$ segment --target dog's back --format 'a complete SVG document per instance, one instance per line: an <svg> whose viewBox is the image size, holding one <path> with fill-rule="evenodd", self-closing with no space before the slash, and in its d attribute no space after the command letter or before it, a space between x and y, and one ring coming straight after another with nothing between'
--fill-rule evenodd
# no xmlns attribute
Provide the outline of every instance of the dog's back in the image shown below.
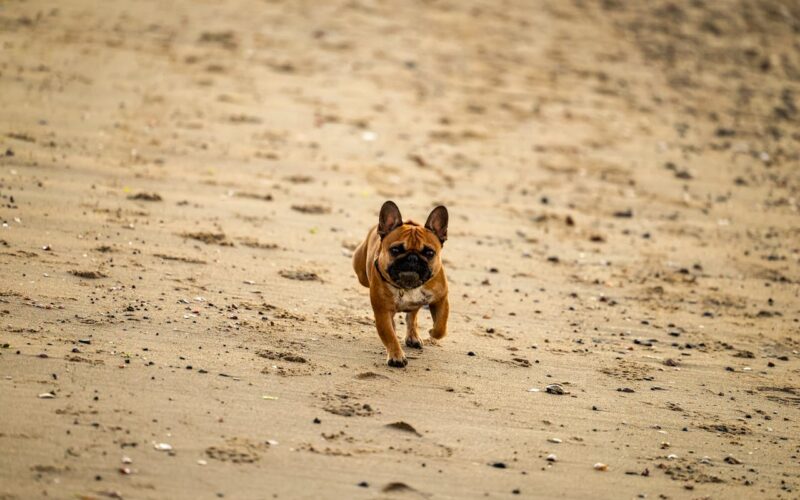
<svg viewBox="0 0 800 500"><path fill-rule="evenodd" d="M368 264L369 244L375 234L377 225L376 227L371 228L366 238L359 245L356 249L353 256L353 267L360 283L365 287L369 288L369 271Z"/></svg>

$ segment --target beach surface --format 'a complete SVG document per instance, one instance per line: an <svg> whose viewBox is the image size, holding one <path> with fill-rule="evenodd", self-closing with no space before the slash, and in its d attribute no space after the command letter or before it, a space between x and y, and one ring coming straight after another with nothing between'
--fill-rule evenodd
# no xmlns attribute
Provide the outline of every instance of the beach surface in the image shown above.
<svg viewBox="0 0 800 500"><path fill-rule="evenodd" d="M798 498L800 481L800 6L792 1L366 1L7 1L0 10L0 499L527 498ZM405 217L422 223L432 207L443 203L450 211L449 238L442 253L451 288L449 334L439 345L409 350L405 369L387 367L366 292L352 272L351 257L387 198L396 201ZM420 328L427 333L431 316L422 310Z"/></svg>

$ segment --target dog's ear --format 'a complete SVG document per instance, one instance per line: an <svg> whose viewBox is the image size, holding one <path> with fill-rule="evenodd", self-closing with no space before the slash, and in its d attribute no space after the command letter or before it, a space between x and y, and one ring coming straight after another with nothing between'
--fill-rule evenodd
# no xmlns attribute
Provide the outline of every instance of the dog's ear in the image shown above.
<svg viewBox="0 0 800 500"><path fill-rule="evenodd" d="M396 204L392 201L386 201L382 206L379 217L379 222L377 231L381 238L383 238L393 230L403 224L401 214Z"/></svg>
<svg viewBox="0 0 800 500"><path fill-rule="evenodd" d="M435 233L442 244L447 240L447 232L449 217L446 207L442 206L436 206L429 215L424 227Z"/></svg>

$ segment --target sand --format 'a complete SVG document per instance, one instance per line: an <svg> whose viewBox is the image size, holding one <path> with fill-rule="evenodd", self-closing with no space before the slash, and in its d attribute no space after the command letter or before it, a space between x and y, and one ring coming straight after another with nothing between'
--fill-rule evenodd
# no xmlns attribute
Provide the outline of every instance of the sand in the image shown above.
<svg viewBox="0 0 800 500"><path fill-rule="evenodd" d="M589 1L225 1L8 1L0 9L0 498L581 498L798 498L800 417L800 228L800 49L800 8L792 1L647 2ZM449 336L439 345L410 351L406 369L389 368L374 328L368 297L350 268L351 255L387 198L396 201L406 217L420 221L440 202L451 210L444 258L451 289ZM419 317L423 333L431 326L427 311Z"/></svg>

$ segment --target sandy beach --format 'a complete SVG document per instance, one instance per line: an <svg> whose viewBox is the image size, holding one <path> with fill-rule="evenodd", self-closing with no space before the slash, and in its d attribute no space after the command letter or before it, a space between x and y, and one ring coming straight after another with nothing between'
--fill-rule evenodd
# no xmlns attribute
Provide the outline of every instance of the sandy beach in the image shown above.
<svg viewBox="0 0 800 500"><path fill-rule="evenodd" d="M533 498L800 498L800 5L791 1L371 1L179 0L167 2L7 0L0 10L0 499ZM418 223L439 203L450 209L449 238L442 253L450 285L450 334L438 345L410 352L407 368L387 367L367 294L352 271L351 256L389 198ZM431 328L430 314L420 311L421 331Z"/></svg>

